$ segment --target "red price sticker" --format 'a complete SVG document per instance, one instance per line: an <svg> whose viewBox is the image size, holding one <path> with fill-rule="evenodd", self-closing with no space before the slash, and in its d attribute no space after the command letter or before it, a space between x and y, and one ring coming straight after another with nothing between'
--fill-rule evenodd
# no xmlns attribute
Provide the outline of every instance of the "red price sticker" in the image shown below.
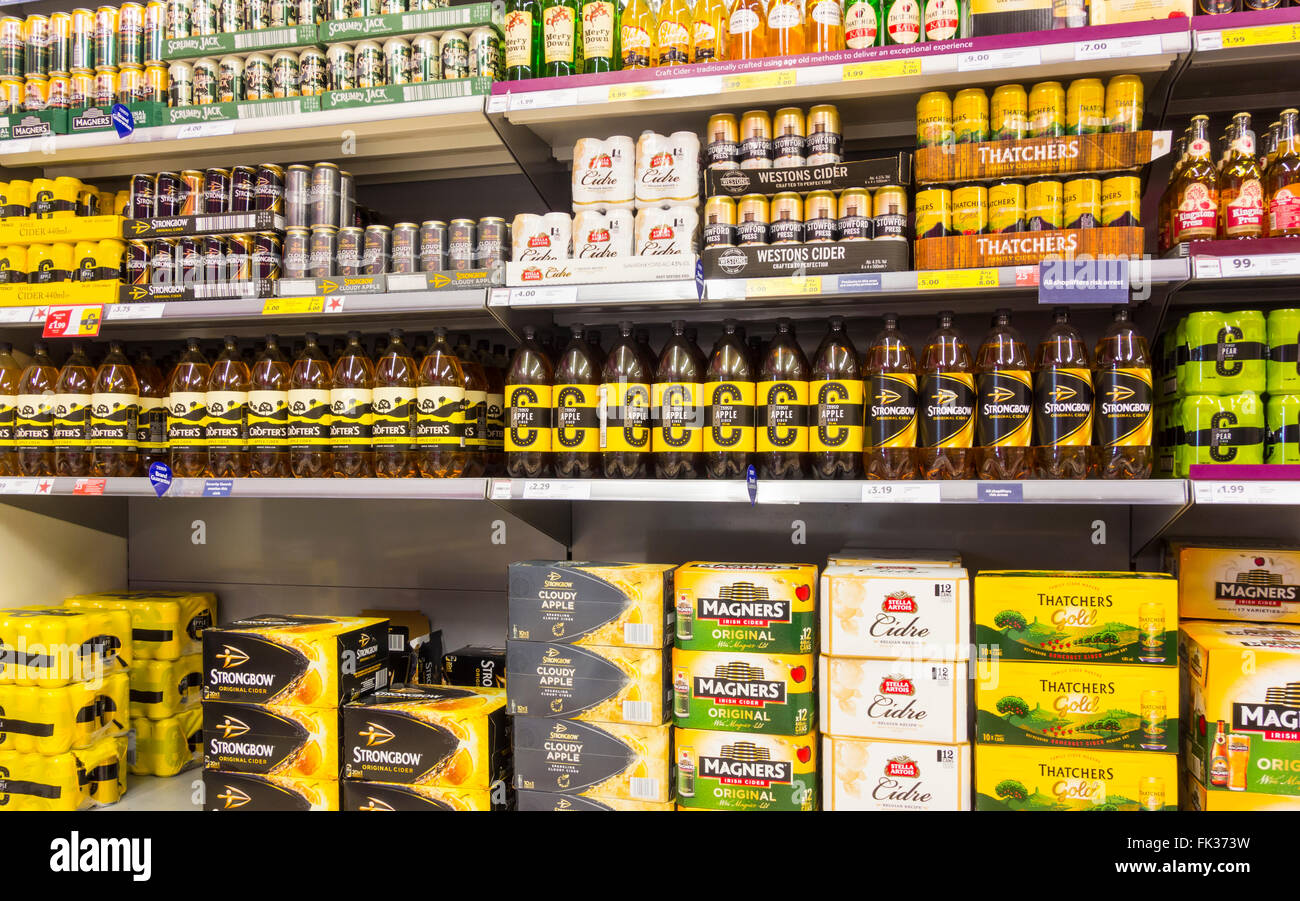
<svg viewBox="0 0 1300 901"><path fill-rule="evenodd" d="M92 337L99 334L103 318L103 305L87 305L85 306L51 306L48 310L44 324L43 337Z"/></svg>
<svg viewBox="0 0 1300 901"><path fill-rule="evenodd" d="M106 478L81 478L76 481L73 491L73 495L83 495L88 496L103 495L106 487Z"/></svg>

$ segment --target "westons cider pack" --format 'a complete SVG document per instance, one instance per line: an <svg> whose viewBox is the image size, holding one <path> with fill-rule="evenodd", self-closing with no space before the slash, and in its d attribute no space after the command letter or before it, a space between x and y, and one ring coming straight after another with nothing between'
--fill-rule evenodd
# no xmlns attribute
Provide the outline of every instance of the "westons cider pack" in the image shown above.
<svg viewBox="0 0 1300 901"><path fill-rule="evenodd" d="M506 695L503 689L426 686L409 686L382 690L342 707L344 778L393 783L426 783L464 789L487 790L493 782L504 777L510 754L510 722L505 714Z"/></svg>
<svg viewBox="0 0 1300 901"><path fill-rule="evenodd" d="M116 803L126 791L127 771L127 736L103 737L86 748L53 755L0 750L0 772L4 773L0 795L0 810L41 811L71 811L86 807Z"/></svg>
<svg viewBox="0 0 1300 901"><path fill-rule="evenodd" d="M127 611L131 616L134 657L169 660L201 651L201 631L216 624L216 595L209 592L122 591L73 596L64 601L66 607L90 609L117 609Z"/></svg>
<svg viewBox="0 0 1300 901"><path fill-rule="evenodd" d="M980 666L976 684L976 741L981 743L1177 753L1178 747L1178 677L1176 668L1075 663L1052 663L999 661Z"/></svg>
<svg viewBox="0 0 1300 901"><path fill-rule="evenodd" d="M584 721L658 725L666 722L671 714L672 688L668 675L671 665L670 650L599 647L588 648L539 642L509 641L507 645L508 708L510 714L570 718Z"/></svg>
<svg viewBox="0 0 1300 901"><path fill-rule="evenodd" d="M1178 580L1179 615L1184 619L1239 620L1273 623L1300 623L1300 549L1260 546L1210 546L1170 543L1169 563Z"/></svg>
<svg viewBox="0 0 1300 901"><path fill-rule="evenodd" d="M209 701L202 704L203 718L204 762L207 769L236 773L272 774L314 779L338 779L339 717L333 708L301 708Z"/></svg>
<svg viewBox="0 0 1300 901"><path fill-rule="evenodd" d="M1057 811L1174 811L1178 805L1178 757L1174 754L1021 747L976 744L975 749L975 810Z"/></svg>
<svg viewBox="0 0 1300 901"><path fill-rule="evenodd" d="M133 659L130 614L120 610L81 610L73 608L33 606L0 610L0 684L37 685L44 687L55 687L92 679L129 668Z"/></svg>
<svg viewBox="0 0 1300 901"><path fill-rule="evenodd" d="M204 811L335 811L339 809L339 782L335 780L316 780L289 776L230 773L208 770L204 774Z"/></svg>
<svg viewBox="0 0 1300 901"><path fill-rule="evenodd" d="M817 627L816 608L817 566L804 564L692 563L679 566L674 574L676 602L676 648L692 651L753 651L780 654L809 654L817 651Z"/></svg>
<svg viewBox="0 0 1300 901"><path fill-rule="evenodd" d="M673 802L653 802L633 801L609 798L594 798L575 795L533 791L518 791L517 796L517 810L523 812L611 811L649 811L666 812L676 810Z"/></svg>
<svg viewBox="0 0 1300 901"><path fill-rule="evenodd" d="M0 749L25 753L56 754L87 747L105 735L115 735L129 728L128 705L128 674L119 672L98 681L82 682L56 688L0 685Z"/></svg>
<svg viewBox="0 0 1300 901"><path fill-rule="evenodd" d="M154 720L137 718L132 725L136 732L135 754L129 765L132 774L165 777L174 776L191 765L202 765L204 752L202 736L202 710L196 706L183 711L175 716Z"/></svg>
<svg viewBox="0 0 1300 901"><path fill-rule="evenodd" d="M157 660L151 659L135 660L130 669L130 714L132 718L145 718L160 719L174 716L186 708L198 702L203 679L202 654L191 654L176 660Z"/></svg>
<svg viewBox="0 0 1300 901"><path fill-rule="evenodd" d="M229 623L203 632L204 681L201 699L245 702L300 707L334 707L374 689L386 680L388 621L382 618L285 615L264 615Z"/></svg>
<svg viewBox="0 0 1300 901"><path fill-rule="evenodd" d="M878 660L821 656L819 694L822 733L834 736L944 743L968 741L968 703L967 664L962 662L911 660Z"/></svg>
<svg viewBox="0 0 1300 901"><path fill-rule="evenodd" d="M683 729L677 728L674 735L677 770L677 801L679 809L806 811L817 810L818 791L816 736L795 737Z"/></svg>
<svg viewBox="0 0 1300 901"><path fill-rule="evenodd" d="M970 809L972 751L969 744L937 744L837 738L826 736L822 742L823 809L847 811L964 811Z"/></svg>
<svg viewBox="0 0 1300 901"><path fill-rule="evenodd" d="M593 646L661 648L671 643L673 619L673 566L659 564L575 563L560 561L525 561L509 565L509 611L510 639Z"/></svg>
<svg viewBox="0 0 1300 901"><path fill-rule="evenodd" d="M1173 666L1176 662L1177 585L1172 576L1160 573L1042 571L980 571L974 579L975 637L980 659L1072 661Z"/></svg>
<svg viewBox="0 0 1300 901"><path fill-rule="evenodd" d="M514 782L516 789L645 802L667 802L673 799L672 725L638 726L611 724L589 724L572 720L517 716L514 720Z"/></svg>
<svg viewBox="0 0 1300 901"><path fill-rule="evenodd" d="M821 575L821 649L823 654L862 657L904 657L967 660L970 655L970 591L967 570L950 566L882 565L830 566Z"/></svg>
<svg viewBox="0 0 1300 901"><path fill-rule="evenodd" d="M681 728L714 729L798 736L808 735L816 725L816 656L811 655L684 651L673 649L673 711L675 724Z"/></svg>
<svg viewBox="0 0 1300 901"><path fill-rule="evenodd" d="M411 785L345 780L342 784L342 809L346 811L375 812L420 811L477 811L505 810L510 807L507 802L494 803L493 796L497 790L485 790L450 788L436 785ZM502 787L501 796L507 797Z"/></svg>

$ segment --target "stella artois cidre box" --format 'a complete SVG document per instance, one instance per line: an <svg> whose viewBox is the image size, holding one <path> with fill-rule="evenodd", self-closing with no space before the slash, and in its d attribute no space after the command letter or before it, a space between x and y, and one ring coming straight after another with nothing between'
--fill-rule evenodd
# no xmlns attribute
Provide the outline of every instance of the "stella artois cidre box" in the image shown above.
<svg viewBox="0 0 1300 901"><path fill-rule="evenodd" d="M509 565L509 622L511 639L594 646L661 648L672 643L674 615L673 590L673 566L658 564L584 563L559 561L524 561Z"/></svg>
<svg viewBox="0 0 1300 901"><path fill-rule="evenodd" d="M675 728L674 734L677 769L677 802L680 809L753 811L762 810L787 811L811 811L817 809L817 739L815 734L797 737Z"/></svg>
<svg viewBox="0 0 1300 901"><path fill-rule="evenodd" d="M957 743L969 741L967 664L963 662L914 660L884 660L830 657L822 656L820 660L819 703L822 733L834 736L924 742Z"/></svg>
<svg viewBox="0 0 1300 901"><path fill-rule="evenodd" d="M848 547L828 556L827 566L890 566L899 565L922 566L953 566L958 567L962 566L961 555L957 551L940 549L892 549Z"/></svg>
<svg viewBox="0 0 1300 901"><path fill-rule="evenodd" d="M971 746L967 744L937 744L842 738L825 736L822 749L823 805L824 810L861 811L966 811L971 807Z"/></svg>
<svg viewBox="0 0 1300 901"><path fill-rule="evenodd" d="M968 660L970 655L970 588L966 570L949 566L924 566L901 564L856 566L842 565L829 566L821 575L821 648L823 654L854 657Z"/></svg>
<svg viewBox="0 0 1300 901"><path fill-rule="evenodd" d="M712 729L800 736L811 734L816 724L816 656L812 655L687 651L675 648L672 653L673 711L675 725L684 728Z"/></svg>
<svg viewBox="0 0 1300 901"><path fill-rule="evenodd" d="M1251 547L1208 546L1174 543L1169 548L1169 562L1179 584L1179 616L1185 619L1236 620L1275 623L1300 623L1300 549L1261 546Z"/></svg>
<svg viewBox="0 0 1300 901"><path fill-rule="evenodd" d="M1177 754L1168 754L1052 748L1037 748L976 744L975 749L975 810L1049 811L1172 811L1178 808L1179 783Z"/></svg>
<svg viewBox="0 0 1300 901"><path fill-rule="evenodd" d="M512 640L507 642L507 690L509 714L577 719L582 721L658 725L668 722L671 713L670 650L606 647L584 647L550 643Z"/></svg>
<svg viewBox="0 0 1300 901"><path fill-rule="evenodd" d="M1030 660L1175 666L1178 612L1176 579L1164 573L1046 571L979 571L974 580L975 641L980 659Z"/></svg>
<svg viewBox="0 0 1300 901"><path fill-rule="evenodd" d="M514 740L514 781L516 789L585 796L594 798L664 803L673 799L672 725L644 726L603 723L585 723L573 720L521 716L513 718Z"/></svg>
<svg viewBox="0 0 1300 901"><path fill-rule="evenodd" d="M817 566L805 564L725 563L692 562L679 567L674 576L676 604L676 648L693 651L752 651L779 654L808 654L816 652L816 612Z"/></svg>

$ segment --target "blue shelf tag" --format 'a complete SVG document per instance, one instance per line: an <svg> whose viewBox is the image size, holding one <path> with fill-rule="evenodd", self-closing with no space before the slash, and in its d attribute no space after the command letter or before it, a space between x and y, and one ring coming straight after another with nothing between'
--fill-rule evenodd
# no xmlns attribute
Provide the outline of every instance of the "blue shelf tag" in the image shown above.
<svg viewBox="0 0 1300 901"><path fill-rule="evenodd" d="M150 465L148 472L148 477L158 497L162 497L170 488L172 481L172 471L167 463L156 462Z"/></svg>

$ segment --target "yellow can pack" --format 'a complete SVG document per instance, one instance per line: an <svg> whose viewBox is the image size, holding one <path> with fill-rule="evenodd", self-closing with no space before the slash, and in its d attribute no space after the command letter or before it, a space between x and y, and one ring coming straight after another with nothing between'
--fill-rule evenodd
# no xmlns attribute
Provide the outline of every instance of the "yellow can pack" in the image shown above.
<svg viewBox="0 0 1300 901"><path fill-rule="evenodd" d="M702 651L765 652L779 654L811 654L817 650L817 566L804 564L734 563L694 562L679 566L674 575L676 602L676 647L683 650Z"/></svg>
<svg viewBox="0 0 1300 901"><path fill-rule="evenodd" d="M811 654L780 654L689 651L674 649L672 656L674 725L684 728L756 732L798 736L810 734L816 724L816 656Z"/></svg>
<svg viewBox="0 0 1300 901"><path fill-rule="evenodd" d="M1179 616L1184 619L1225 620L1300 624L1300 549L1259 545L1234 547L1225 542L1212 545L1171 542L1167 563L1178 580Z"/></svg>
<svg viewBox="0 0 1300 901"><path fill-rule="evenodd" d="M52 688L33 686L0 685L0 750L51 755L88 747L102 737L122 733L128 729L128 674L117 672L100 680Z"/></svg>
<svg viewBox="0 0 1300 901"><path fill-rule="evenodd" d="M1209 812L1300 811L1300 796L1287 796L1250 792L1231 792L1210 791L1196 779L1189 769L1185 774L1180 809L1186 811Z"/></svg>
<svg viewBox="0 0 1300 901"><path fill-rule="evenodd" d="M677 801L680 808L689 809L751 811L762 810L785 811L816 811L818 794L817 739L815 734L799 738L785 736L748 734L675 728L675 754L677 761Z"/></svg>
<svg viewBox="0 0 1300 901"><path fill-rule="evenodd" d="M561 561L523 561L509 565L509 638L520 640L545 641L586 646L615 646L661 648L671 643L674 617L673 596L673 565L658 564L582 563Z"/></svg>
<svg viewBox="0 0 1300 901"><path fill-rule="evenodd" d="M635 801L603 797L597 798L575 795L536 791L518 791L517 796L517 809L522 812L615 811L659 812L671 812L677 808L673 801L657 802Z"/></svg>
<svg viewBox="0 0 1300 901"><path fill-rule="evenodd" d="M1176 579L1165 573L1058 571L979 571L974 580L975 641L981 659L1040 660L1175 666L1178 612Z"/></svg>
<svg viewBox="0 0 1300 901"><path fill-rule="evenodd" d="M129 668L132 661L131 626L129 613L121 610L80 610L72 608L33 606L0 610L0 684L38 685L52 687L93 680Z"/></svg>
<svg viewBox="0 0 1300 901"><path fill-rule="evenodd" d="M378 691L342 707L344 778L396 783L422 783L469 789L487 789L495 782L506 777L510 755L510 721L505 712L506 689L441 686L406 686Z"/></svg>
<svg viewBox="0 0 1300 901"><path fill-rule="evenodd" d="M339 782L335 780L318 780L292 776L231 773L208 770L203 774L205 811L337 811L339 807Z"/></svg>
<svg viewBox="0 0 1300 901"><path fill-rule="evenodd" d="M823 810L832 811L965 811L970 809L972 748L970 744L940 744L826 737L822 747L823 786L822 791Z"/></svg>
<svg viewBox="0 0 1300 901"><path fill-rule="evenodd" d="M208 769L232 772L281 775L312 779L337 779L339 772L339 712L333 708L298 708L285 706L209 701L202 704L204 765Z"/></svg>
<svg viewBox="0 0 1300 901"><path fill-rule="evenodd" d="M87 609L118 609L127 611L131 615L134 658L141 659L173 660L186 655L202 652L201 632L216 623L216 595L209 592L124 591L79 595L67 599L64 606Z"/></svg>
<svg viewBox="0 0 1300 901"><path fill-rule="evenodd" d="M821 575L821 642L823 654L859 657L903 657L966 660L970 657L970 588L966 569L952 566L881 565L828 565Z"/></svg>
<svg viewBox="0 0 1300 901"><path fill-rule="evenodd" d="M144 659L135 661L130 670L130 709L132 718L146 717L156 719L169 718L198 703L203 679L201 654L190 654L175 660Z"/></svg>
<svg viewBox="0 0 1300 901"><path fill-rule="evenodd" d="M584 723L572 720L516 716L513 720L514 736L514 785L519 790L542 791L602 798L663 803L673 799L672 725L647 726Z"/></svg>
<svg viewBox="0 0 1300 901"><path fill-rule="evenodd" d="M343 810L365 812L436 811L501 811L510 809L509 796L503 785L490 790L463 789L432 785L395 784L346 780L341 785Z"/></svg>
<svg viewBox="0 0 1300 901"><path fill-rule="evenodd" d="M996 745L975 745L975 810L1050 811L1172 811L1178 808L1179 779L1177 754L1019 747Z"/></svg>
<svg viewBox="0 0 1300 901"><path fill-rule="evenodd" d="M667 721L671 713L672 687L668 677L671 650L601 647L587 648L541 642L507 641L507 678L508 710L510 714L568 718L586 721L659 725Z"/></svg>
<svg viewBox="0 0 1300 901"><path fill-rule="evenodd" d="M0 810L41 811L68 811L116 803L127 790L127 736L103 737L87 748L51 755L0 750Z"/></svg>
<svg viewBox="0 0 1300 901"><path fill-rule="evenodd" d="M156 720L143 718L131 721L136 734L133 757L129 760L132 774L170 777L193 765L199 765L203 762L202 710L196 705L174 716Z"/></svg>
<svg viewBox="0 0 1300 901"><path fill-rule="evenodd" d="M263 615L229 623L203 631L204 682L201 699L304 707L335 707L387 684L388 619L372 617L285 615Z"/></svg>

